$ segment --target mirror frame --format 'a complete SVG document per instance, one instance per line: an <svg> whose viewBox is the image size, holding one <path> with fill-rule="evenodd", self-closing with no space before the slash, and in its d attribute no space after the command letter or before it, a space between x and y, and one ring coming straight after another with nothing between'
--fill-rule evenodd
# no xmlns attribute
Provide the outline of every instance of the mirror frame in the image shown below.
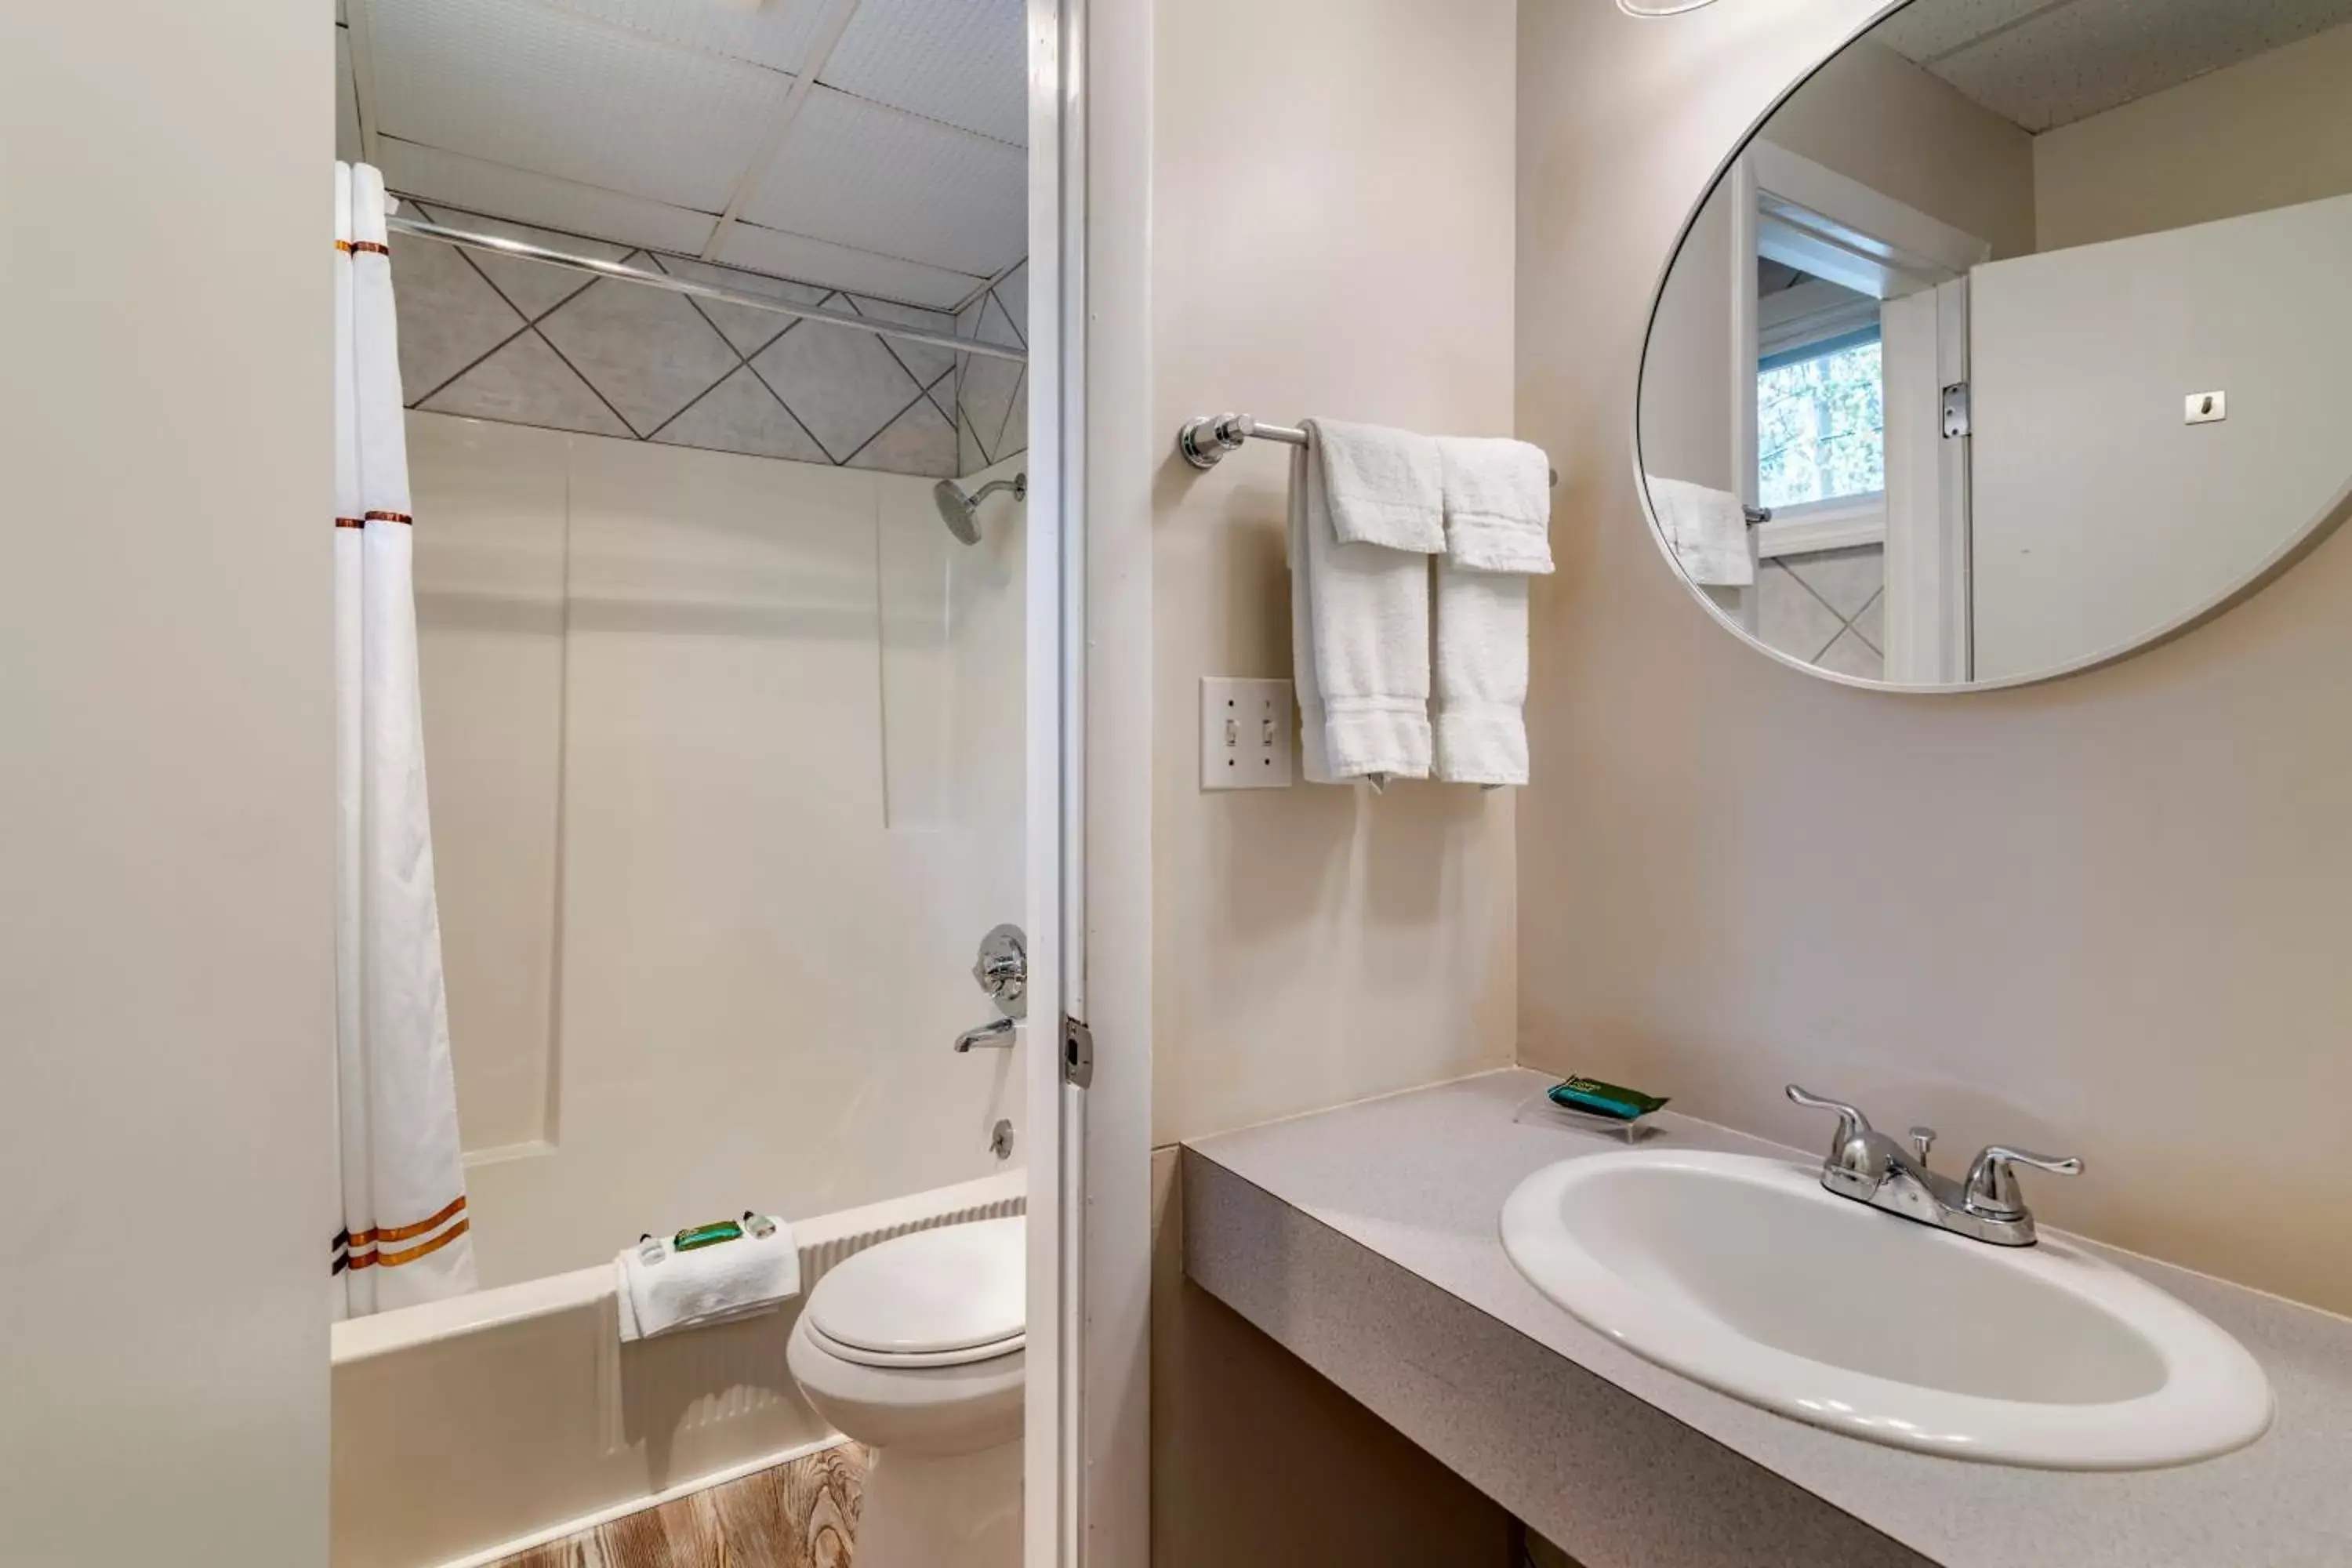
<svg viewBox="0 0 2352 1568"><path fill-rule="evenodd" d="M2262 560L2252 570L2204 604L2126 644L2113 646L2043 671L1990 680L1931 685L1864 679L1809 664L1771 647L1748 632L1690 580L1660 522L1650 494L1641 440L1642 392L1669 279L1707 203L1730 177L1734 166L1785 104L1839 57L1896 13L1914 4L1936 4L1939 0L1893 0L1881 5L1774 96L1719 158L1678 227L1651 290L1631 411L1628 448L1633 483L1651 539L1685 595L1743 647L1809 678L1865 692L1896 696L1949 697L2009 690L2052 682L2117 663L2170 643L2232 610L2284 575L2352 516L2352 472L2320 511Z"/></svg>

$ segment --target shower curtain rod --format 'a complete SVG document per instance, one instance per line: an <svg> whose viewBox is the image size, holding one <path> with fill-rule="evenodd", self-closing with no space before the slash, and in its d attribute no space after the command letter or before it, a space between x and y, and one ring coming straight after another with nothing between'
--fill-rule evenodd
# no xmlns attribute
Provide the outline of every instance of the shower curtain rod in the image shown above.
<svg viewBox="0 0 2352 1568"><path fill-rule="evenodd" d="M811 321L821 321L959 353L1025 363L1026 351L913 326L816 307L785 302L762 294L634 268L622 263L572 254L529 242L394 215L386 219L390 231L464 247L518 258L670 291Z"/></svg>

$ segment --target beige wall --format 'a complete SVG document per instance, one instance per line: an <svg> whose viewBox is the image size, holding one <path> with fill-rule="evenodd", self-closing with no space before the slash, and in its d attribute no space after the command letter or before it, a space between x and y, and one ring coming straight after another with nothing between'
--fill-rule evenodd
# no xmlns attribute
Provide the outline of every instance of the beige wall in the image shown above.
<svg viewBox="0 0 2352 1568"><path fill-rule="evenodd" d="M2179 226L2352 192L2352 26L2346 25L2034 139L2040 246L2049 249Z"/></svg>
<svg viewBox="0 0 2352 1568"><path fill-rule="evenodd" d="M1439 431L1501 432L1512 423L1512 0L1432 7L1411 0L1327 0L1276 7L1213 0L1158 10L1153 298L1156 424L1170 438L1183 417L1229 408L1276 420L1328 415ZM1200 476L1169 449L1155 491L1154 1142L1180 1139L1496 1065L1509 1059L1513 1001L1513 794L1404 783L1380 797L1352 787L1204 794L1198 789L1198 681L1202 675L1288 676L1292 670L1282 528L1286 449L1255 446Z"/></svg>
<svg viewBox="0 0 2352 1568"><path fill-rule="evenodd" d="M982 933L1022 915L1023 507L1005 494L985 502L980 546L952 542L921 479L411 413L422 669L455 1064L484 1285L504 1285L604 1260L622 1238L759 1205L798 1219L993 1173L992 1121L1024 1120L1016 1053L950 1054L953 1036L992 1016L968 972Z"/></svg>
<svg viewBox="0 0 2352 1568"><path fill-rule="evenodd" d="M332 847L329 164L333 135L330 37L310 5L0 6L0 458L9 560L0 574L0 1094L5 1097L0 1228L0 1557L62 1568L157 1561L214 1568L313 1568L326 1558L329 1239L331 1234Z"/></svg>
<svg viewBox="0 0 2352 1568"><path fill-rule="evenodd" d="M1852 691L1782 668L1728 637L1691 602L1643 528L1623 443L1645 308L1660 259L1717 160L1776 89L1875 7L1876 0L1717 5L1666 24L1640 24L1585 0L1525 0L1521 18L1518 434L1549 447L1568 479L1554 530L1562 569L1536 599L1535 785L1520 800L1521 1059L1643 1084L1696 1113L1811 1147L1826 1130L1780 1099L1786 1081L1857 1100L1887 1124L1936 1123L1954 1150L1999 1137L2087 1157L2083 1179L2034 1185L2034 1202L2058 1224L2338 1310L2352 1308L2352 1170L2336 1156L2340 1108L2352 1094L2352 974L2336 951L2352 922L2352 835L2345 832L2341 782L2352 773L2352 727L2335 721L2352 668L2352 538L2340 533L2259 597L2189 637L2103 671L2023 691L1914 699Z"/></svg>
<svg viewBox="0 0 2352 1568"><path fill-rule="evenodd" d="M1774 114L1765 133L1770 141L1990 243L1996 258L2031 253L2036 247L2033 138L2015 124L1978 105L1946 82L1875 41L1864 40L1838 54Z"/></svg>
<svg viewBox="0 0 2352 1568"><path fill-rule="evenodd" d="M1152 231L1152 419L1161 444L1186 416L1229 408L1285 420L1326 414L1442 431L1507 432L1512 420L1513 0L1430 6L1413 0L1321 0L1277 6L1202 0L1157 7ZM1202 675L1289 676L1291 665L1283 528L1286 448L1254 446L1199 476L1163 447L1153 501L1153 1126L1160 1143L1507 1062L1514 1005L1514 794L1400 783L1384 795L1322 786L1209 795L1198 791L1198 681ZM1234 1568L1307 1562L1500 1563L1507 1521L1425 1455L1184 1280L1170 1187L1172 1150L1155 1160L1151 1501L1154 1563L1164 1568Z"/></svg>

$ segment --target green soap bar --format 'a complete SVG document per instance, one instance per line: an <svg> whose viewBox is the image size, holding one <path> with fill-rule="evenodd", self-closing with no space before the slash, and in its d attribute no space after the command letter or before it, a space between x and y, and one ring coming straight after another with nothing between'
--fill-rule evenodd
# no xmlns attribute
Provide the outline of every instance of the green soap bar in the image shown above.
<svg viewBox="0 0 2352 1568"><path fill-rule="evenodd" d="M1669 1103L1669 1097L1654 1096L1581 1076L1569 1078L1548 1092L1556 1103L1630 1121L1658 1110Z"/></svg>
<svg viewBox="0 0 2352 1568"><path fill-rule="evenodd" d="M722 1221L682 1230L674 1238L675 1250L681 1252L740 1238L743 1234L741 1226L736 1221Z"/></svg>

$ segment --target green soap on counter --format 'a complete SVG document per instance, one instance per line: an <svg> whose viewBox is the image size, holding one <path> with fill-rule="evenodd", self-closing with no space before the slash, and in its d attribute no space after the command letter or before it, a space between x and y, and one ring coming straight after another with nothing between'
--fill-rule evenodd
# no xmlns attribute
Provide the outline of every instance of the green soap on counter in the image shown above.
<svg viewBox="0 0 2352 1568"><path fill-rule="evenodd" d="M1586 1077L1573 1075L1547 1092L1556 1104L1629 1121L1659 1110L1668 1103L1670 1097L1654 1096Z"/></svg>

